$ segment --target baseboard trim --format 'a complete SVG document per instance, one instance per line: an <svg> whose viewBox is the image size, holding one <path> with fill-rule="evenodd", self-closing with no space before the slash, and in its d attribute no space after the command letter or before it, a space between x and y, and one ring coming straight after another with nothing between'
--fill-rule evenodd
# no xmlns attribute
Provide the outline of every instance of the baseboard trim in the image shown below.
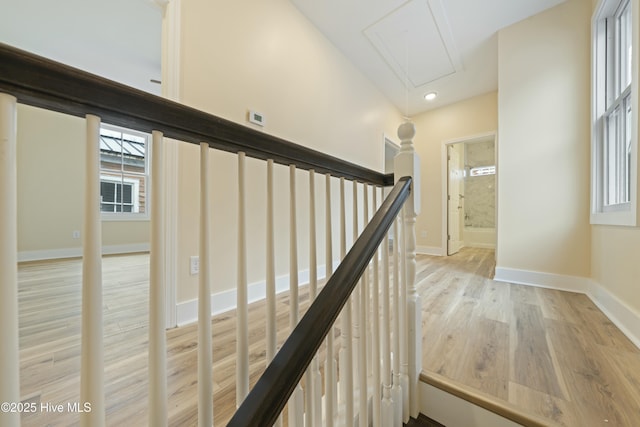
<svg viewBox="0 0 640 427"><path fill-rule="evenodd" d="M554 289L573 292L586 293L589 288L591 280L589 278L556 274L543 272L515 269L503 267L496 267L494 280L504 282Z"/></svg>
<svg viewBox="0 0 640 427"><path fill-rule="evenodd" d="M211 315L214 316L235 309L237 305L237 290L235 288L219 292L211 295ZM177 324L179 327L194 323L198 320L198 303L197 299L193 299L177 303ZM260 281L248 285L247 291L249 303L257 302L266 298L266 281ZM287 274L276 277L276 295L289 290L289 274ZM309 283L309 270L301 270L298 275L298 281L300 287ZM317 268L318 280L323 280L325 277L325 266L320 264ZM338 265L339 261L335 260L333 265Z"/></svg>
<svg viewBox="0 0 640 427"><path fill-rule="evenodd" d="M601 285L592 280L590 286L586 294L596 305L629 339L634 345L640 349L640 313L628 305Z"/></svg>
<svg viewBox="0 0 640 427"><path fill-rule="evenodd" d="M31 251L22 251L18 253L18 262L23 262L71 258L77 258L82 257L82 247L77 247L75 248L67 248ZM138 244L108 245L102 247L102 254L107 255L122 254L142 252L147 252L151 249L149 243L142 243Z"/></svg>
<svg viewBox="0 0 640 427"><path fill-rule="evenodd" d="M436 256L445 256L446 254L444 249L440 247L420 246L416 246L416 253L420 254Z"/></svg>
<svg viewBox="0 0 640 427"><path fill-rule="evenodd" d="M640 313L628 305L601 285L589 278L561 275L500 267L496 267L494 280L499 281L560 290L581 293L587 295L598 308L640 349Z"/></svg>
<svg viewBox="0 0 640 427"><path fill-rule="evenodd" d="M495 249L497 244L493 243L481 243L469 242L465 242L465 247L473 248L490 249Z"/></svg>

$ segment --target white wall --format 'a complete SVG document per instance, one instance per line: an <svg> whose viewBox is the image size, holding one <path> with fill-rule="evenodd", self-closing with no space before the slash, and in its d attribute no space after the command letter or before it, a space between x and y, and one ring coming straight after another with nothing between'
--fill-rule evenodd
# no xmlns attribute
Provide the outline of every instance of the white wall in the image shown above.
<svg viewBox="0 0 640 427"><path fill-rule="evenodd" d="M498 222L497 267L542 272L567 276L590 277L589 178L590 146L589 106L590 102L590 3L579 0L570 0L565 3L500 31L499 36L499 65Z"/></svg>
<svg viewBox="0 0 640 427"><path fill-rule="evenodd" d="M255 109L266 116L267 124L264 131L381 172L383 165L383 134L394 135L401 118L399 113L343 56L332 44L328 41L287 0L230 2L182 1L181 42L181 101L187 104L245 125L248 109ZM228 290L236 286L237 183L235 155L214 152L212 163L215 177L212 192L213 207L214 265L213 293ZM198 148L181 145L179 164L178 302L185 302L197 296L197 277L188 275L188 257L198 252ZM264 279L264 217L265 163L248 159L247 167L249 283ZM276 225L277 275L288 273L288 170L278 166L276 186ZM298 172L298 222L300 269L305 270L308 263L308 180L306 172ZM324 234L324 203L318 202L318 237ZM317 177L317 192L324 191L324 177ZM334 201L338 199L337 180L333 189ZM323 244L317 248L323 265ZM334 230L338 228L338 217L334 216ZM336 241L333 255L338 256ZM337 202L333 208L337 215Z"/></svg>
<svg viewBox="0 0 640 427"><path fill-rule="evenodd" d="M153 1L143 0L66 0L62 2L53 2L38 0L0 0L0 42L16 47L155 94L160 94L160 86L149 79L160 79L161 44L161 10Z"/></svg>

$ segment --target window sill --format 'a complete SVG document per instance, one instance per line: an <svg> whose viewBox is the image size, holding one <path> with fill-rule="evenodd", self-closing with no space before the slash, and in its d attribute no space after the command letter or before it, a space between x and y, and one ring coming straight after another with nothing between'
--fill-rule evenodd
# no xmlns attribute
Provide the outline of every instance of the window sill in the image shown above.
<svg viewBox="0 0 640 427"><path fill-rule="evenodd" d="M127 222L146 221L150 221L150 216L147 214L116 214L102 213L101 216L101 220L107 222L121 222L125 221Z"/></svg>
<svg viewBox="0 0 640 427"><path fill-rule="evenodd" d="M590 224L595 225L629 226L633 227L637 226L637 221L635 209L631 208L626 210L622 210L605 212L591 212Z"/></svg>

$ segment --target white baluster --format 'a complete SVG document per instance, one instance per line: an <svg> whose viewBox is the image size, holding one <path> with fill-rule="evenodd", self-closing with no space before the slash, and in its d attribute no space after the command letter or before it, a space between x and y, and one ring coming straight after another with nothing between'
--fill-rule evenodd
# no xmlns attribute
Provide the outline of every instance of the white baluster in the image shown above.
<svg viewBox="0 0 640 427"><path fill-rule="evenodd" d="M400 297L399 274L400 276L398 257L398 244L399 236L398 232L397 219L393 221L393 264L394 268L393 275L393 363L393 375L392 398L394 405L394 427L402 427L402 391L400 383L400 304Z"/></svg>
<svg viewBox="0 0 640 427"><path fill-rule="evenodd" d="M359 284L359 311L358 315L359 323L359 364L358 368L359 378L359 387L360 391L359 398L359 423L360 427L368 427L368 390L367 381L368 371L367 332L368 288L368 266L364 271ZM368 216L368 189L365 183L363 190L363 230L366 225ZM357 230L357 220L353 228ZM354 243L357 238L358 232L354 238ZM354 196L354 201L358 198ZM354 185L354 191L357 186Z"/></svg>
<svg viewBox="0 0 640 427"><path fill-rule="evenodd" d="M266 226L267 232L266 243L267 241L266 256L266 291L267 311L266 334L266 363L268 364L274 357L276 353L277 339L276 305L275 266L274 229L274 199L273 176L273 160L269 159L267 162L267 222ZM282 417L278 416L275 426L278 427L282 426Z"/></svg>
<svg viewBox="0 0 640 427"><path fill-rule="evenodd" d="M0 326L0 340L2 347L0 354L0 402L20 402L19 362L19 339L17 285L17 131L17 98L0 92L0 233L3 237L0 241ZM20 413L0 411L0 426L15 427L20 425Z"/></svg>
<svg viewBox="0 0 640 427"><path fill-rule="evenodd" d="M292 332L298 322L299 316L298 278L297 239L296 195L296 187L295 178L296 170L295 165L290 165L290 264L290 328ZM288 404L288 416L289 426L294 427L302 427L304 422L304 398L301 386L298 384L293 392Z"/></svg>
<svg viewBox="0 0 640 427"><path fill-rule="evenodd" d="M164 202L163 198L164 192L163 186L164 178L163 170L164 158L164 148L163 133L153 130L152 137L151 198L152 202L150 210L151 222L150 280L149 301L149 426L166 426L168 422L167 397L167 380L165 319L166 299L164 262L165 258Z"/></svg>
<svg viewBox="0 0 640 427"><path fill-rule="evenodd" d="M345 405L345 425L350 427L353 426L354 414L353 395L354 397L353 372L353 345L351 337L351 329L352 317L351 306L352 298L349 298L342 311L341 318L341 348L339 354L339 366L341 389L341 400ZM346 215L344 179L342 176L340 179L340 237L341 259L346 256Z"/></svg>
<svg viewBox="0 0 640 427"><path fill-rule="evenodd" d="M383 394L381 408L381 426L392 426L394 419L394 405L391 392L392 383L390 353L390 340L391 328L390 307L389 252L389 236L387 232L384 238L382 245L382 276L383 280L382 287L382 330L381 332L382 338L381 342L382 346L382 388Z"/></svg>
<svg viewBox="0 0 640 427"><path fill-rule="evenodd" d="M238 152L238 232L237 287L237 302L236 313L237 319L236 366L236 404L238 408L249 392L249 355L248 332L248 307L246 253L246 216L245 203L246 199L245 188L245 152Z"/></svg>
<svg viewBox="0 0 640 427"><path fill-rule="evenodd" d="M334 350L334 328L332 326L327 336L327 345L325 367L325 427L333 427L335 411L337 407L337 401ZM326 224L325 229L325 247L326 253L325 260L325 280L329 279L333 272L332 247L332 230L331 207L331 176L327 172L326 177L326 205L325 220Z"/></svg>
<svg viewBox="0 0 640 427"><path fill-rule="evenodd" d="M398 130L398 135L401 140L401 149L394 161L395 179L405 176L412 176L412 188L411 193L405 204L404 223L405 227L407 259L406 270L408 293L407 299L408 347L408 362L410 393L410 408L411 416L415 418L419 413L419 376L421 371L422 351L422 342L421 301L416 289L415 226L416 217L420 212L420 161L415 151L412 139L415 135L415 127L411 122L401 124Z"/></svg>
<svg viewBox="0 0 640 427"><path fill-rule="evenodd" d="M362 349L361 344L361 303L362 277L355 287L351 297L353 306L352 328L353 334L353 346L357 353L357 357L358 369L353 371L354 380L358 385L359 392L358 397L358 412L359 426L362 427L364 420L363 408L366 408L366 387L363 389L361 380L364 376L365 386L366 384L366 349ZM357 182L353 180L352 201L353 204L352 217L353 224L352 233L353 238L352 245L356 242L359 234L358 217L358 197Z"/></svg>
<svg viewBox="0 0 640 427"><path fill-rule="evenodd" d="M401 279L400 288L400 331L400 361L401 365L400 372L400 380L403 396L403 422L408 424L410 416L410 410L408 364L407 344L409 340L407 326L407 289L406 266L406 248L404 226L402 219L404 208L398 217L400 233L400 237L399 244L401 249L400 252L401 257L400 260Z"/></svg>
<svg viewBox="0 0 640 427"><path fill-rule="evenodd" d="M276 353L277 338L276 319L276 298L275 275L274 236L274 200L273 177L273 159L268 159L267 164L267 222L266 226L267 232L266 240L267 244L266 253L266 290L267 312L266 341L266 358L267 364L272 360Z"/></svg>
<svg viewBox="0 0 640 427"><path fill-rule="evenodd" d="M315 172L312 168L309 172L310 221L309 226L310 237L309 238L310 247L309 251L310 257L309 263L310 277L310 303L316 299L318 291L317 272L317 258L316 219L315 210L316 212L315 193ZM312 361L311 390L311 398L308 407L312 407L312 416L310 419L311 423L306 426L314 425L319 426L322 424L322 377L320 373L318 356L316 355Z"/></svg>
<svg viewBox="0 0 640 427"><path fill-rule="evenodd" d="M381 407L380 390L381 384L380 361L380 330L379 307L379 261L380 249L379 247L373 259L373 280L371 292L372 296L371 302L372 308L372 312L371 316L372 320L372 343L371 348L373 396L372 397L372 407L373 411L372 415L373 427L381 427ZM377 211L377 188L373 187L372 191L373 201L373 212Z"/></svg>
<svg viewBox="0 0 640 427"><path fill-rule="evenodd" d="M406 271L408 292L407 301L407 333L409 338L408 345L408 361L410 396L410 413L413 418L417 418L419 414L419 376L422 370L422 338L421 299L417 291L416 282L416 247L415 230L416 214L411 211L411 206L406 206L404 214L404 223L406 240L405 244L406 248ZM414 186L412 191L417 191L418 186Z"/></svg>
<svg viewBox="0 0 640 427"><path fill-rule="evenodd" d="M80 416L80 422L82 426L105 426L104 385L104 356L103 333L101 234L100 201L100 136L100 117L87 114L86 119L87 140L86 153L85 202L83 240L83 275L82 298L81 385L80 398L82 404L91 403L92 412L83 412Z"/></svg>
<svg viewBox="0 0 640 427"><path fill-rule="evenodd" d="M198 426L203 427L211 427L213 423L213 392L212 359L211 310L211 242L209 184L210 179L209 164L209 144L202 142L200 146L200 219L199 244L199 280L198 303Z"/></svg>

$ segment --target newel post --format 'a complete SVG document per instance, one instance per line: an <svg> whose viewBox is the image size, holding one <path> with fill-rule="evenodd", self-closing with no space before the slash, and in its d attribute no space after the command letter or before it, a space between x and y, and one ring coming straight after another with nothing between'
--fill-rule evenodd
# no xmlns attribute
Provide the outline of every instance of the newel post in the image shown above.
<svg viewBox="0 0 640 427"><path fill-rule="evenodd" d="M408 352L410 415L415 418L419 413L419 390L418 383L421 370L422 348L421 313L421 301L416 286L416 249L415 226L416 218L420 211L420 163L419 158L415 151L412 139L415 135L415 125L410 122L405 122L398 127L398 136L401 141L401 148L394 160L394 172L396 183L402 176L412 176L412 182L411 193L404 206L404 222L406 241L406 263L407 293L407 332Z"/></svg>

